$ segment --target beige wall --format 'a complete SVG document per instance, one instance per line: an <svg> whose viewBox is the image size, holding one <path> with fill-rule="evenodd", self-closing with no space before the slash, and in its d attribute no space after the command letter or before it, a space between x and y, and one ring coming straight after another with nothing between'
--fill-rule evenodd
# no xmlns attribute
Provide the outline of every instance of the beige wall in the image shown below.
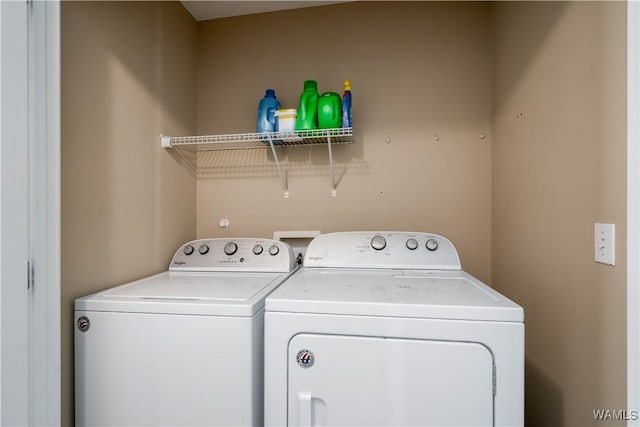
<svg viewBox="0 0 640 427"><path fill-rule="evenodd" d="M199 156L197 200L198 236L272 236L274 230L314 230L329 231L376 229L430 231L448 236L459 249L464 267L484 280L490 281L491 226L491 29L489 4L454 2L355 2L355 3L215 20L199 24L198 134L254 132L258 103L266 88L273 87L283 106L296 107L304 79L317 79L320 92L342 92L343 79L352 80L355 144L334 147L338 185L336 198L331 198L326 147L283 149L290 194L286 200L270 152L263 150L206 153ZM224 231L217 227L220 218L230 219L231 227Z"/></svg>
<svg viewBox="0 0 640 427"><path fill-rule="evenodd" d="M62 425L73 425L73 299L126 281L164 270L177 246L195 236L195 174L182 157L159 147L159 133L188 134L195 132L195 50L197 31L195 20L177 3L83 2L62 2L62 399Z"/></svg>
<svg viewBox="0 0 640 427"><path fill-rule="evenodd" d="M626 4L621 2L521 3L499 2L494 7L493 193L492 242L493 286L524 305L526 324L526 421L528 426L573 426L600 425L593 420L592 408L626 409L625 285L626 247ZM617 263L614 267L594 263L593 222L616 223Z"/></svg>
<svg viewBox="0 0 640 427"><path fill-rule="evenodd" d="M79 296L164 269L177 245L196 236L271 236L274 230L406 229L438 232L450 238L460 251L464 268L523 305L527 330L526 425L592 425L592 408L625 408L625 76L626 16L624 3L565 3L361 2L195 23L177 2L62 3L63 90L63 426L72 423L72 299ZM344 78L353 81L355 144L334 147L338 181L337 198L330 195L327 153L323 147L291 148L282 151L291 196L284 200L273 160L267 150L201 153L196 171L192 160L158 146L158 133L181 135L254 131L257 104L267 87L274 87L283 106L295 107L305 78L317 79L321 91L341 91ZM593 222L616 223L618 263L612 268L593 263ZM221 217L232 221L229 230L217 228Z"/></svg>

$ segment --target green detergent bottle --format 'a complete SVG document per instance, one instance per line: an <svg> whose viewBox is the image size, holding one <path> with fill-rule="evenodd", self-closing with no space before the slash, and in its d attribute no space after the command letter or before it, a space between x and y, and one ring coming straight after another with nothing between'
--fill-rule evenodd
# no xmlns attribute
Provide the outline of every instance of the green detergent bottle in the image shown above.
<svg viewBox="0 0 640 427"><path fill-rule="evenodd" d="M317 82L314 80L306 80L304 83L304 90L300 97L300 102L297 116L296 127L297 130L304 130L317 129L318 127L317 115L318 107L318 97Z"/></svg>
<svg viewBox="0 0 640 427"><path fill-rule="evenodd" d="M342 114L342 99L338 93L328 92L321 95L318 99L318 126L320 129L337 128L341 128Z"/></svg>

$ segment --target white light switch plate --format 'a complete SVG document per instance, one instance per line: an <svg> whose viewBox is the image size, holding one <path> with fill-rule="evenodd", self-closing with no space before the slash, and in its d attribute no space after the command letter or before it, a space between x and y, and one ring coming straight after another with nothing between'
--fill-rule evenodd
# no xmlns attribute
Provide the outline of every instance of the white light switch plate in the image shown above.
<svg viewBox="0 0 640 427"><path fill-rule="evenodd" d="M611 224L595 223L594 226L595 261L601 263L611 265L615 265L615 224Z"/></svg>

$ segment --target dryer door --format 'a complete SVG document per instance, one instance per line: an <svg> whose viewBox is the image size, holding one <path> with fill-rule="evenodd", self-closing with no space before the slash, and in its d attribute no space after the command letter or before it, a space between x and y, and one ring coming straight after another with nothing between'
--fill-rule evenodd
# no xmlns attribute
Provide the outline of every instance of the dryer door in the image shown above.
<svg viewBox="0 0 640 427"><path fill-rule="evenodd" d="M290 341L288 355L288 426L487 426L493 425L494 369L493 356L487 347L478 343L373 337L299 334Z"/></svg>

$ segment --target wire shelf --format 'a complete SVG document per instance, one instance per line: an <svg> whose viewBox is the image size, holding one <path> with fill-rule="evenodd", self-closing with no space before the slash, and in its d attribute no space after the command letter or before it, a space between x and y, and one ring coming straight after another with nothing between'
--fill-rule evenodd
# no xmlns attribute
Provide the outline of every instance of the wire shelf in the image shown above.
<svg viewBox="0 0 640 427"><path fill-rule="evenodd" d="M161 134L161 146L165 148L183 148L192 150L203 151L236 150L241 149L270 148L273 154L277 170L282 182L283 194L286 199L289 195L287 177L280 164L276 149L280 147L323 145L327 147L331 180L331 196L336 197L336 181L333 163L332 144L347 144L352 143L352 127L348 128L317 129L288 132L276 132L229 134L198 136L171 137Z"/></svg>
<svg viewBox="0 0 640 427"><path fill-rule="evenodd" d="M173 137L161 135L161 145L166 148L193 148L199 151L209 151L243 149L267 148L271 146L270 141L273 143L273 147L322 145L330 142L334 144L347 144L352 143L352 127L343 128L303 130L291 132L278 132L250 133Z"/></svg>

